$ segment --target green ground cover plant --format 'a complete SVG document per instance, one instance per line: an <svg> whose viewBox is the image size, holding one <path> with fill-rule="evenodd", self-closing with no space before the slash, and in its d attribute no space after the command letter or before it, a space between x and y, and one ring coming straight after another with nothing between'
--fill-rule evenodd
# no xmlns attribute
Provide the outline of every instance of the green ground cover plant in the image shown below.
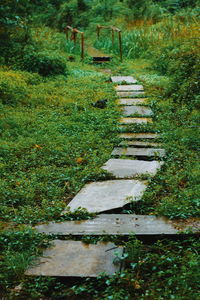
<svg viewBox="0 0 200 300"><path fill-rule="evenodd" d="M1 24L0 35L4 42L1 46L0 93L0 137L1 141L0 180L1 212L0 235L1 297L7 299L140 299L148 300L152 299L199 300L199 243L198 238L180 235L176 240L163 239L149 243L132 237L128 241L122 237L104 237L96 238L89 236L82 238L84 242L95 243L99 240L110 241L126 247L126 253L123 258L127 267L122 273L109 277L101 276L97 279L75 280L37 277L31 279L24 276L24 270L38 256L54 237L47 237L36 233L29 225L51 220L80 220L95 217L84 210L62 212L71 199L87 182L107 179L111 176L99 168L109 158L114 146L118 144L117 132L121 132L117 124L120 114L115 105L116 96L108 76L100 73L101 66L92 66L90 58L86 57L85 62L80 62L80 48L73 48L73 41L66 42L66 38L62 31L65 25L71 23L83 30L88 25L86 32L86 47L94 42L94 46L106 53L113 52L114 58L109 66L113 74L132 75L144 84L154 113L154 125L129 126L133 132L157 132L167 152L164 166L153 179L148 178L149 185L142 200L125 208L121 213L154 214L174 219L195 220L199 215L199 140L199 58L197 21L198 23L198 1L177 1L173 0L159 1L111 1L67 1L18 1L18 6L14 5L15 1L4 0L5 6L0 10ZM97 23L117 25L126 30L123 34L124 62L120 64L115 56L118 52L117 41L113 50L105 32L99 41L94 41L94 29ZM101 99L108 99L107 106L103 109L95 108L92 104ZM13 288L21 282L23 287Z"/></svg>
<svg viewBox="0 0 200 300"><path fill-rule="evenodd" d="M81 299L128 299L167 299L192 299L197 300L199 296L198 292L199 282L199 246L198 239L189 237L183 240L181 238L176 241L163 240L159 240L150 244L139 241L134 237L130 237L128 242L125 243L127 252L123 255L126 259L126 269L121 274L117 274L111 277L101 276L97 279L82 279L74 280L64 279L35 277L31 279L25 279L23 288L19 295L17 292L13 293L17 299ZM125 244L122 240L120 244Z"/></svg>
<svg viewBox="0 0 200 300"><path fill-rule="evenodd" d="M116 121L119 114L114 105L115 94L110 83L106 83L103 75L86 78L82 77L78 78L72 76L70 79L57 77L44 81L40 78L40 83L33 85L28 84L22 79L25 73L12 72L4 72L2 87L6 78L11 78L10 90L6 87L6 92L2 89L4 100L2 106L1 131L1 182L2 216L4 220L14 219L22 222L43 220L53 218L66 205L69 200L86 182L100 178L104 179L107 175L98 169L109 156L116 138L115 131ZM104 98L109 99L108 106L103 110L94 107L90 104ZM23 89L18 83L20 79ZM12 89L15 83L16 89ZM14 92L15 98L11 97Z"/></svg>

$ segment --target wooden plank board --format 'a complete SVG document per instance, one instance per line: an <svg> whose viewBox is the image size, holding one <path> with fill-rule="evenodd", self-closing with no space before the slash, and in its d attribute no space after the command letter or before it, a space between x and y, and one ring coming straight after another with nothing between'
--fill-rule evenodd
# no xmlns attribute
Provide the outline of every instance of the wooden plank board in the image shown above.
<svg viewBox="0 0 200 300"><path fill-rule="evenodd" d="M123 111L123 115L126 116L136 115L147 116L151 116L153 115L153 111L149 107L145 106L123 106L122 111Z"/></svg>
<svg viewBox="0 0 200 300"><path fill-rule="evenodd" d="M102 168L110 173L116 178L132 178L143 175L154 176L161 167L163 164L163 162L155 161L156 160L150 161L139 160L121 159L109 159Z"/></svg>
<svg viewBox="0 0 200 300"><path fill-rule="evenodd" d="M36 265L28 268L25 274L33 276L43 276L86 277L97 277L103 272L108 275L112 275L116 272L120 271L121 265L120 260L116 260L115 252L117 252L121 257L123 253L123 247L118 247L114 244L109 242L109 243L98 242L97 244L85 244L80 241L66 240L68 241L60 240L52 240L53 246L50 248L45 250L42 257L40 257Z"/></svg>
<svg viewBox="0 0 200 300"><path fill-rule="evenodd" d="M86 208L90 212L101 212L121 207L132 201L136 201L140 200L147 186L146 182L137 180L108 180L110 181L94 182L85 185L77 195L71 201L68 206L72 211L78 209L79 207Z"/></svg>
<svg viewBox="0 0 200 300"><path fill-rule="evenodd" d="M165 151L164 149L156 148L137 148L129 147L125 148L117 147L113 149L112 155L117 156L122 156L120 155L129 156L134 156L151 157L164 157L165 155Z"/></svg>
<svg viewBox="0 0 200 300"><path fill-rule="evenodd" d="M122 83L124 82L128 84L132 84L137 82L137 80L131 76L111 76L111 78L112 82L117 83Z"/></svg>
<svg viewBox="0 0 200 300"><path fill-rule="evenodd" d="M144 89L145 88L141 85L136 85L137 84L133 85L119 85L115 87L115 90L119 92L124 92L128 91L126 92L137 91L143 91Z"/></svg>
<svg viewBox="0 0 200 300"><path fill-rule="evenodd" d="M154 139L159 138L159 135L156 133L122 133L118 136L121 138L126 140L139 139Z"/></svg>
<svg viewBox="0 0 200 300"><path fill-rule="evenodd" d="M166 218L149 215L120 214L101 214L94 218L94 219L78 221L67 221L58 223L54 222L50 222L45 224L38 225L35 228L39 233L61 235L61 236L70 235L128 235L132 233L139 235L161 235L163 234L168 235L175 234L186 229L191 228L192 232L198 232L200 229L200 221L192 222L187 222L183 223L175 221L169 220Z"/></svg>
<svg viewBox="0 0 200 300"><path fill-rule="evenodd" d="M153 122L152 118L138 117L139 118L135 117L136 118L132 117L128 117L130 118L121 118L119 121L120 124L144 124L151 123Z"/></svg>

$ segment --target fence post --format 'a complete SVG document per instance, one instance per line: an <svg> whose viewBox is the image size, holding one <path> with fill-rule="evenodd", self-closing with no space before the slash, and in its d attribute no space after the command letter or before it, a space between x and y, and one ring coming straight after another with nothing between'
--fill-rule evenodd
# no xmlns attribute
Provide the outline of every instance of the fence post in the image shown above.
<svg viewBox="0 0 200 300"><path fill-rule="evenodd" d="M121 63L123 60L123 55L122 50L123 52L122 47L122 42L121 31L118 32L119 43L120 57Z"/></svg>
<svg viewBox="0 0 200 300"><path fill-rule="evenodd" d="M111 28L112 36L112 46L114 50L114 30L115 29Z"/></svg>
<svg viewBox="0 0 200 300"><path fill-rule="evenodd" d="M97 25L97 37L99 40L100 36L100 27L101 26Z"/></svg>
<svg viewBox="0 0 200 300"><path fill-rule="evenodd" d="M84 58L84 33L81 33L81 57L83 61Z"/></svg>
<svg viewBox="0 0 200 300"><path fill-rule="evenodd" d="M72 39L74 42L74 46L76 46L77 36L77 31L76 33L75 29L73 29L72 34Z"/></svg>

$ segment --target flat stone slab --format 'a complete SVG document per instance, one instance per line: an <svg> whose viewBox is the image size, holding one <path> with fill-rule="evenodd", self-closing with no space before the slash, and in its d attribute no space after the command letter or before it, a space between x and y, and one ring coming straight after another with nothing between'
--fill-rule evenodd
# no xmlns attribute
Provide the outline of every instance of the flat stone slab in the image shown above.
<svg viewBox="0 0 200 300"><path fill-rule="evenodd" d="M164 157L165 155L165 151L164 149L156 148L137 148L129 147L125 148L117 147L113 149L112 155L117 156L122 156L120 155L128 156L132 156L157 157Z"/></svg>
<svg viewBox="0 0 200 300"><path fill-rule="evenodd" d="M40 276L44 276L87 277L97 277L100 273L104 273L108 275L112 275L116 272L120 271L121 264L116 259L116 262L114 261L116 257L114 253L118 252L121 257L123 253L123 247L118 247L112 243L108 243L98 242L96 245L92 244L85 244L80 241L74 241L70 240L66 241L62 240L52 240L54 245L50 248L44 251L43 256L38 261L37 265L31 267L26 271L25 275Z"/></svg>
<svg viewBox="0 0 200 300"><path fill-rule="evenodd" d="M123 92L117 91L117 95L121 98L125 97L126 99L126 97L129 98L129 97L132 98L130 97L144 96L145 94L146 93L142 91L128 92Z"/></svg>
<svg viewBox="0 0 200 300"><path fill-rule="evenodd" d="M116 91L120 92L129 91L127 92L132 91L143 91L144 89L145 88L141 85L119 85L115 87Z"/></svg>
<svg viewBox="0 0 200 300"><path fill-rule="evenodd" d="M119 146L128 146L143 147L160 147L163 145L160 143L148 142L142 141L128 140L126 141L127 140L120 142Z"/></svg>
<svg viewBox="0 0 200 300"><path fill-rule="evenodd" d="M132 201L136 201L140 200L147 186L146 182L142 181L134 180L108 180L110 181L97 182L93 182L85 185L85 186L73 199L68 206L72 211L80 207L85 208L90 212L101 212L121 207Z"/></svg>
<svg viewBox="0 0 200 300"><path fill-rule="evenodd" d="M153 110L152 112L151 108L144 106L123 106L122 111L123 111L123 115L128 116L135 115L148 116L152 116L153 114Z"/></svg>
<svg viewBox="0 0 200 300"><path fill-rule="evenodd" d="M156 133L121 133L119 136L119 137L127 140L136 139L155 139L159 137L160 136Z"/></svg>
<svg viewBox="0 0 200 300"><path fill-rule="evenodd" d="M35 228L39 233L61 235L61 236L72 235L129 235L133 233L137 235L172 235L176 234L185 229L191 228L192 232L198 232L200 229L200 222L189 222L185 224L181 224L166 218L147 215L121 214L101 214L93 219L80 221L67 221L58 223L54 222L49 223L36 226Z"/></svg>
<svg viewBox="0 0 200 300"><path fill-rule="evenodd" d="M124 82L129 84L136 83L137 81L136 79L131 76L112 76L111 78L112 82L117 83L122 83Z"/></svg>
<svg viewBox="0 0 200 300"><path fill-rule="evenodd" d="M146 104L148 99L146 98L122 98L117 100L117 104L122 105L130 106L133 105L142 105Z"/></svg>
<svg viewBox="0 0 200 300"><path fill-rule="evenodd" d="M109 159L102 168L110 173L116 178L122 178L120 179L127 178L131 178L139 176L144 175L154 176L161 167L163 164L163 162L153 160L153 161L134 160L126 159Z"/></svg>
<svg viewBox="0 0 200 300"><path fill-rule="evenodd" d="M132 117L128 117L130 118L121 118L119 121L120 124L144 124L151 123L153 122L152 118L138 117L139 118L134 117L136 118Z"/></svg>

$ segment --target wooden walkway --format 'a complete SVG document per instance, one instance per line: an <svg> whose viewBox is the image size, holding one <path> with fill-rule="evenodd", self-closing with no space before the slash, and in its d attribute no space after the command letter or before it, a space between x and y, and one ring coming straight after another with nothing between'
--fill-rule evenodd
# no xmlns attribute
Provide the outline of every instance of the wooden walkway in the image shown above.
<svg viewBox="0 0 200 300"><path fill-rule="evenodd" d="M193 224L188 223L184 226L179 226L175 223L164 218L160 218L153 216L118 214L109 214L109 210L111 210L122 207L131 202L141 200L149 181L138 179L142 176L155 176L162 166L165 152L161 144L157 142L158 134L149 132L139 133L127 132L126 126L130 124L145 124L153 122L153 112L148 104L148 99L143 97L145 94L143 86L138 84L136 79L130 76L114 76L110 78L116 85L115 89L119 98L116 103L121 107L123 117L119 120L119 124L123 124L121 128L123 132L119 134L121 141L119 145L114 148L111 155L115 157L108 160L101 168L112 174L114 179L106 181L89 183L76 195L68 205L72 211L80 207L86 208L90 212L94 212L100 214L92 220L78 221L71 221L58 223L52 222L36 226L36 230L41 233L50 234L55 234L56 236L83 235L129 235L133 233L137 235L149 236L168 235L175 235L184 230L188 229L195 233L199 230L199 223ZM95 277L103 272L110 275L121 270L122 266L119 259L116 263L116 256L115 251L117 251L119 256L123 254L123 247L118 247L111 243L98 243L95 245L86 245L79 241L67 240L69 241L58 240L54 240L52 248L46 250L43 256L39 260L37 265L29 268L26 273L27 275Z"/></svg>

